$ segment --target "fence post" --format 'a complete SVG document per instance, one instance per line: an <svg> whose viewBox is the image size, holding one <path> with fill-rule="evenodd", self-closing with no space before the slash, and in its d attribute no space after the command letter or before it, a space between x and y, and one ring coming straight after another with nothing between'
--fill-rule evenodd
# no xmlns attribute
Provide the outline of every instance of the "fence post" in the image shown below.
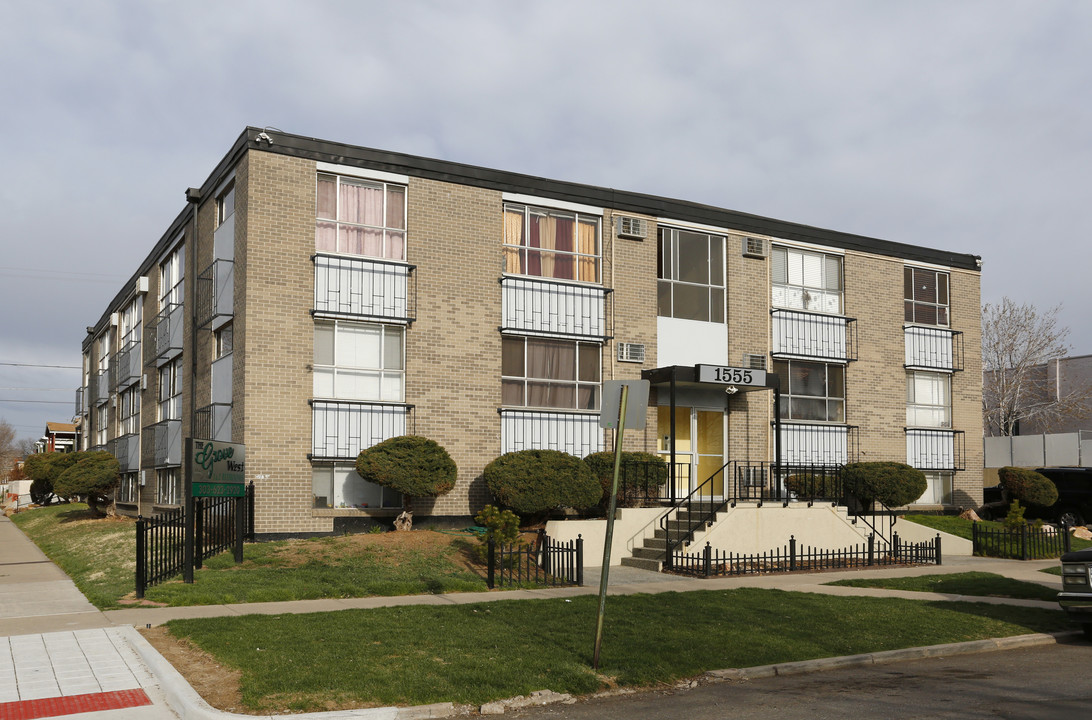
<svg viewBox="0 0 1092 720"><path fill-rule="evenodd" d="M703 569L705 577L709 577L711 573L711 546L708 541L703 551Z"/></svg>
<svg viewBox="0 0 1092 720"><path fill-rule="evenodd" d="M868 558L867 562L868 566L874 565L875 559L875 533L870 533L868 536Z"/></svg>
<svg viewBox="0 0 1092 720"><path fill-rule="evenodd" d="M201 569L203 561L204 541L204 533L203 529L204 519L204 498L196 496L193 500L194 523L195 531L194 568Z"/></svg>
<svg viewBox="0 0 1092 720"><path fill-rule="evenodd" d="M892 533L892 544L894 553L894 557L896 562L900 561L902 553L901 544L899 537L897 533Z"/></svg>
<svg viewBox="0 0 1092 720"><path fill-rule="evenodd" d="M583 586L583 569L584 565L583 558L583 542L582 535L578 533L578 537L576 541L576 582L577 586Z"/></svg>
<svg viewBox="0 0 1092 720"><path fill-rule="evenodd" d="M1071 540L1070 527L1067 523L1062 525L1063 539L1063 549L1065 553L1071 552Z"/></svg>
<svg viewBox="0 0 1092 720"><path fill-rule="evenodd" d="M248 518L247 527L247 540L253 542L255 539L255 520L254 516L255 504L255 489L254 482L250 481L247 491L247 514Z"/></svg>
<svg viewBox="0 0 1092 720"><path fill-rule="evenodd" d="M544 573L548 575L552 572L551 565L550 538L546 535L544 530L539 529L539 544L542 560L541 566Z"/></svg>
<svg viewBox="0 0 1092 720"><path fill-rule="evenodd" d="M487 585L489 589L493 589L495 586L495 542L491 537L487 542Z"/></svg>
<svg viewBox="0 0 1092 720"><path fill-rule="evenodd" d="M137 599L143 599L146 587L145 579L146 575L146 522L141 515L138 515L136 526L136 559L135 582L135 591Z"/></svg>
<svg viewBox="0 0 1092 720"><path fill-rule="evenodd" d="M1021 543L1021 556L1022 560L1026 561L1029 559L1028 546L1028 535L1027 524L1021 526L1021 531L1020 535Z"/></svg>
<svg viewBox="0 0 1092 720"><path fill-rule="evenodd" d="M972 523L972 555L977 555L979 551L978 523L974 521Z"/></svg>
<svg viewBox="0 0 1092 720"><path fill-rule="evenodd" d="M789 544L789 561L790 571L794 571L796 568L796 543L795 536L791 534Z"/></svg>
<svg viewBox="0 0 1092 720"><path fill-rule="evenodd" d="M245 497L234 498L235 517L234 520L234 560L237 565L243 561L243 549L244 536L246 528L246 507L247 503Z"/></svg>
<svg viewBox="0 0 1092 720"><path fill-rule="evenodd" d="M939 567L942 563L941 536L937 533L934 540L935 546L935 562Z"/></svg>

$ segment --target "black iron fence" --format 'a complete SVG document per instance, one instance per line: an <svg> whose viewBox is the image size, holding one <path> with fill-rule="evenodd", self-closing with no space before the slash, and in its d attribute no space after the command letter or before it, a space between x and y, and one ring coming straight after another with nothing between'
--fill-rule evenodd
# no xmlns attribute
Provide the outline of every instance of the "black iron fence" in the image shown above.
<svg viewBox="0 0 1092 720"><path fill-rule="evenodd" d="M910 543L901 541L896 534L890 546L886 547L870 534L867 542L840 549L831 550L800 545L793 535L787 545L765 552L752 554L736 553L713 549L708 543L699 554L674 551L671 566L672 572L703 577L844 569L879 566L941 564L942 560L940 535L930 542Z"/></svg>
<svg viewBox="0 0 1092 720"><path fill-rule="evenodd" d="M532 545L509 544L498 544L492 540L487 540L487 584L490 589L497 587L518 587L528 585L558 587L583 585L583 541L580 535L576 540L557 541L542 533Z"/></svg>
<svg viewBox="0 0 1092 720"><path fill-rule="evenodd" d="M1019 530L999 529L992 529L975 522L972 527L973 554L981 556L1025 560L1054 558L1071 551L1071 538L1069 526L1065 525L1059 528L1045 526L1039 529L1024 525Z"/></svg>
<svg viewBox="0 0 1092 720"><path fill-rule="evenodd" d="M184 506L149 518L138 516L136 524L136 561L135 582L136 598L143 598L147 587L164 581L183 573L185 569L185 548L186 520ZM254 540L254 485L250 482L243 497L207 498L194 498L194 567L200 568L204 560L235 547L235 562L242 562L240 538Z"/></svg>

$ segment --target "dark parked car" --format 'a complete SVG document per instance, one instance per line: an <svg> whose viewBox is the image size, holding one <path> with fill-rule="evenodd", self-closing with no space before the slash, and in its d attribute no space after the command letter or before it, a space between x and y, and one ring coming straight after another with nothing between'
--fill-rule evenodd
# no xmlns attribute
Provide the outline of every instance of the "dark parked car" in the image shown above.
<svg viewBox="0 0 1092 720"><path fill-rule="evenodd" d="M1058 501L1049 508L1029 507L1026 516L1052 520L1060 524L1083 525L1087 519L1092 521L1092 468L1071 467L1041 468L1036 470L1052 481L1058 490ZM1001 485L984 488L984 505L979 515L986 519L1003 517L1008 510L1002 498Z"/></svg>
<svg viewBox="0 0 1092 720"><path fill-rule="evenodd" d="M1085 636L1092 641L1092 567L1092 548L1064 554L1061 558L1062 568L1062 591L1058 596L1059 603L1071 621L1081 624Z"/></svg>

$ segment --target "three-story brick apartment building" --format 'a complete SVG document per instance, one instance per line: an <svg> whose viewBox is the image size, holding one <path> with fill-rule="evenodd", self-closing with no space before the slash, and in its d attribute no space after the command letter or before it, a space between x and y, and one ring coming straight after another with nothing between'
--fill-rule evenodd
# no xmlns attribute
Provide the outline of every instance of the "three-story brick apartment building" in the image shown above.
<svg viewBox="0 0 1092 720"><path fill-rule="evenodd" d="M360 449L401 433L425 435L446 446L459 467L459 482L448 496L414 503L418 515L464 518L490 499L479 474L489 461L510 449L555 448L580 456L606 448L611 439L598 426L601 383L703 364L768 369L781 379L780 424L775 425L770 393L726 394L724 386L685 381L673 389L674 437L666 385L655 382L646 431L626 434L626 447L675 455L692 469L675 478L686 485L732 460L770 461L777 446L786 462L840 463L857 460L903 461L927 471L930 488L918 503L931 506L976 505L981 497L980 263L977 257L825 230L679 200L552 180L247 127L201 187L186 191L186 204L83 340L84 379L76 399L83 446L113 451L122 465L119 510L147 515L182 503L182 438L192 436L246 444L248 479L256 483L258 534L328 533L395 514L402 499L355 476L351 464Z"/></svg>

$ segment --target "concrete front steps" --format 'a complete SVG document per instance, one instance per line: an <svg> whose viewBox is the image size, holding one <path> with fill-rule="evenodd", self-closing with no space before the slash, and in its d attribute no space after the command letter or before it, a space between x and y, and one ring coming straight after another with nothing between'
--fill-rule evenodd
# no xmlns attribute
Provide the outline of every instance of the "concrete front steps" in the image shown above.
<svg viewBox="0 0 1092 720"><path fill-rule="evenodd" d="M666 557L666 532L657 525L653 536L645 538L641 547L634 547L631 556L622 558L620 565L625 566L660 572ZM685 530L689 525L689 512L681 509L673 518L668 521L667 527L674 532ZM693 537L691 533L689 540L683 543L684 550Z"/></svg>

